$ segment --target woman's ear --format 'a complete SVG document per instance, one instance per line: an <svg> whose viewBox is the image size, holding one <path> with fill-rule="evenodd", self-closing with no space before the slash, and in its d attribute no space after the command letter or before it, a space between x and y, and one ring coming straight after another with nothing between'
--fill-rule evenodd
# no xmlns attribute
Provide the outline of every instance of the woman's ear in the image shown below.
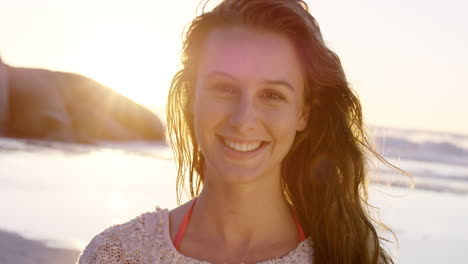
<svg viewBox="0 0 468 264"><path fill-rule="evenodd" d="M310 106L307 104L306 103L303 107L298 120L296 128L297 131L303 131L307 126L309 118L310 112Z"/></svg>
<svg viewBox="0 0 468 264"><path fill-rule="evenodd" d="M192 84L189 93L188 106L191 114L193 115L195 112L195 98L196 90L195 92L196 86Z"/></svg>
<svg viewBox="0 0 468 264"><path fill-rule="evenodd" d="M192 114L193 116L194 112L194 101L195 99L193 95L196 93L193 90L188 93L188 100L186 105L188 112Z"/></svg>
<svg viewBox="0 0 468 264"><path fill-rule="evenodd" d="M193 96L190 100L189 98L188 107L189 109L191 114L194 114L194 107Z"/></svg>

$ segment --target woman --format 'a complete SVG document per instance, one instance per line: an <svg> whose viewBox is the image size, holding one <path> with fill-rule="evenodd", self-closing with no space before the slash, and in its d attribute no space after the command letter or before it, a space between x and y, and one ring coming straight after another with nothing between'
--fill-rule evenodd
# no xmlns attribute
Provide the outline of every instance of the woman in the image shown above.
<svg viewBox="0 0 468 264"><path fill-rule="evenodd" d="M364 133L360 103L348 86L339 57L325 46L318 25L303 1L291 0L225 0L210 12L204 12L193 21L186 34L182 58L183 68L173 77L168 104L168 129L178 168L177 186L179 195L186 184L186 175L192 200L170 211L166 209L145 214L125 224L109 228L94 238L81 256L80 263L329 263L394 263L383 249L367 209L367 181L365 169L365 152L377 155L369 146Z"/></svg>

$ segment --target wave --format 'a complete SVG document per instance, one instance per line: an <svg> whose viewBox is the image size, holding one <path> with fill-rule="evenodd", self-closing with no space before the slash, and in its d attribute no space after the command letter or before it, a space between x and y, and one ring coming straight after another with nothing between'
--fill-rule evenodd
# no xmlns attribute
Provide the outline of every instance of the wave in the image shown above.
<svg viewBox="0 0 468 264"><path fill-rule="evenodd" d="M468 136L463 135L437 132L384 128L380 127L372 129L372 134L375 141L376 148L384 157L398 159L405 159L421 161L435 162L456 165L468 166Z"/></svg>

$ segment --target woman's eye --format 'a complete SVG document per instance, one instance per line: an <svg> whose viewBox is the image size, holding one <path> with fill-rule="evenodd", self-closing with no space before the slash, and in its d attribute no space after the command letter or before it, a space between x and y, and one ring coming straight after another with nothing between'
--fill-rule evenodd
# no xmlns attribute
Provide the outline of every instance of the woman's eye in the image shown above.
<svg viewBox="0 0 468 264"><path fill-rule="evenodd" d="M276 92L272 91L266 91L263 96L268 99L277 101L281 101L285 100L284 96L283 96L280 94Z"/></svg>
<svg viewBox="0 0 468 264"><path fill-rule="evenodd" d="M212 88L215 92L223 94L230 94L234 92L234 87L230 86L232 85L224 84L217 84L212 87Z"/></svg>

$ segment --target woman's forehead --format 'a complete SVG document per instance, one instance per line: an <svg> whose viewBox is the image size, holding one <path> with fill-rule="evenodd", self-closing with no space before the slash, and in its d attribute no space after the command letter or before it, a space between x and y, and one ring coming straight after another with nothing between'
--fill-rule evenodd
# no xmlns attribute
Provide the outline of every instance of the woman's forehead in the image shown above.
<svg viewBox="0 0 468 264"><path fill-rule="evenodd" d="M266 79L271 80L280 79L289 81L295 86L300 86L303 82L301 67L297 54L292 43L287 37L277 33L252 29L241 27L233 27L216 29L210 32L205 41L201 51L200 63L198 69L199 77L209 76L212 72L224 72L238 79L254 80L258 79L262 80Z"/></svg>

